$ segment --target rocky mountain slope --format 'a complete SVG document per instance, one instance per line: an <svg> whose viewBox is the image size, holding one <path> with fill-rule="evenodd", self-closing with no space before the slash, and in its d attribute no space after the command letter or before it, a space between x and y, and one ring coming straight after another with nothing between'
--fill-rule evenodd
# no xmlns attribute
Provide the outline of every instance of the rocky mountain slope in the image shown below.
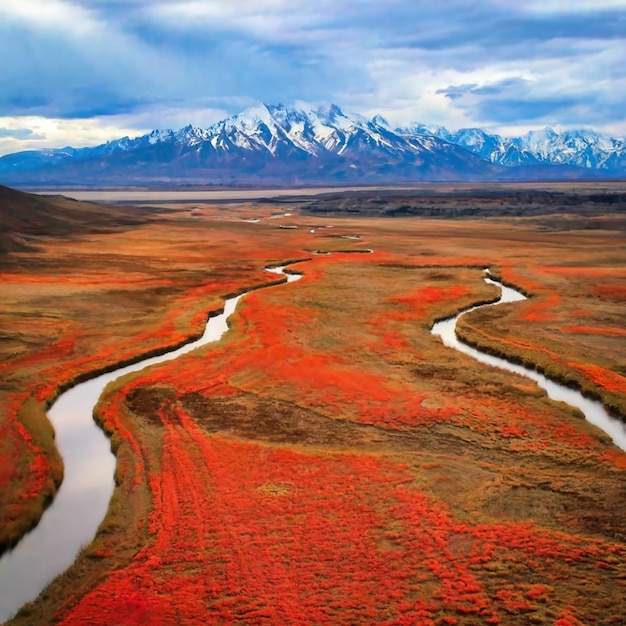
<svg viewBox="0 0 626 626"><path fill-rule="evenodd" d="M157 130L136 138L125 137L96 147L55 149L14 153L0 158L0 180L7 184L121 184L179 183L227 185L256 184L277 184L380 183L426 181L576 179L626 170L624 153L609 153L610 142L599 136L598 143L604 151L601 156L570 158L575 139L553 143L562 147L542 152L545 143L533 136L518 145L476 129L451 133L445 129L417 124L408 128L394 129L380 116L369 119L356 114L348 114L335 105L310 109L261 104L204 129L189 125L179 130ZM577 144L589 145L579 138Z"/></svg>
<svg viewBox="0 0 626 626"><path fill-rule="evenodd" d="M493 163L506 166L535 165L567 165L593 170L609 175L626 175L626 139L610 137L591 130L570 130L559 132L549 127L539 130L531 131L521 136L507 137L489 133L479 128L467 128L456 131L450 131L443 127L416 124L406 128L398 129L399 133L407 136L436 137L460 146Z"/></svg>

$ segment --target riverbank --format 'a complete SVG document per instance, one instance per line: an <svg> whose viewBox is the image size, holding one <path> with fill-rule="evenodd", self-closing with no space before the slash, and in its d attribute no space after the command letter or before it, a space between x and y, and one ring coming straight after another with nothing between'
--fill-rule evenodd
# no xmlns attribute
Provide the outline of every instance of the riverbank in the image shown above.
<svg viewBox="0 0 626 626"><path fill-rule="evenodd" d="M579 391L587 397L602 403L612 415L626 423L626 379L620 372L620 366L617 361L610 368L587 363L588 355L581 340L575 358L572 352L562 356L559 348L564 332L553 322L559 318L565 321L567 317L560 308L560 296L544 288L534 295L535 300L531 305L550 311L539 315L527 312L506 311L504 315L495 315L490 311L482 311L462 318L457 329L459 337L466 343L482 351L534 370L562 385ZM582 339L587 335L599 335L607 340L625 336L618 311L614 311L615 325L591 326L574 318L574 324L564 324L566 334L576 335ZM525 321L527 326L534 326L536 321L551 321L550 326L559 337L557 341L546 335L546 329L540 329L532 342L521 342L517 339L502 341L502 328L520 327ZM626 274L621 268L607 268L607 273L614 269L617 277L626 278ZM581 284L583 289L593 287L583 278ZM499 326L500 332L492 333L494 326ZM578 313L575 317L581 317L585 313Z"/></svg>
<svg viewBox="0 0 626 626"><path fill-rule="evenodd" d="M0 350L0 435L0 455L4 461L0 470L1 501L0 512L0 546L9 547L35 525L59 486L64 472L45 412L59 394L75 384L145 356L155 355L182 344L202 333L208 310L220 309L222 297L268 284L263 264L294 255L294 249L271 244L266 247L250 240L250 247L259 247L259 256L246 259L239 248L209 255L203 248L194 248L194 235L199 242L203 233L193 233L186 224L174 221L165 228L159 225L160 214L153 215L140 231L117 226L105 235L78 233L73 239L45 236L45 219L35 248L0 256L4 328ZM111 253L103 252L103 245L116 251ZM241 248L249 245L242 239Z"/></svg>
<svg viewBox="0 0 626 626"><path fill-rule="evenodd" d="M595 288L617 284L601 268L619 266L624 244L617 233L546 233L531 225L498 222L380 221L289 217L300 228L280 231L269 222L247 223L261 208L243 204L239 209L202 208L202 219L174 218L163 231L158 224L110 238L63 242L27 259L49 271L48 291L76 286L51 303L81 312L70 321L114 335L116 346L133 319L151 320L164 312L174 332L200 315L191 303L237 277L251 278L274 259L312 257L295 269L305 276L296 286L253 292L232 319L232 331L219 347L122 381L104 398L97 412L119 437L117 483L108 520L74 565L15 620L15 624L164 622L191 624L198 619L272 619L285 614L302 621L456 620L460 625L478 620L517 624L618 618L625 606L618 582L625 574L624 454L568 408L548 400L531 385L452 354L428 332L433 320L495 295L494 288L483 283L481 267L490 258L513 283L560 281L564 314L596 328L617 328L619 302L608 287L599 303L591 286L574 295L580 279L574 270L554 272L555 267L584 268L580 275L595 275ZM513 328L498 327L505 340L534 341L535 332L563 319L532 319L556 312L522 309ZM609 344L597 333L590 336L589 362L608 369L621 349L619 335ZM331 251L347 247L341 234L356 236L354 248L374 248L374 254L311 255L312 250ZM83 349L94 359L98 343L77 337L61 361L66 366ZM164 307L119 323L124 305L139 307L164 302ZM561 353L575 363L577 334L565 332ZM55 250L64 253L65 280L53 264ZM103 242L109 250L124 250L124 264L110 251L103 272ZM168 293L186 277L185 289ZM528 331L521 316L531 315Z"/></svg>
<svg viewBox="0 0 626 626"><path fill-rule="evenodd" d="M533 365L529 366L516 359L507 359L500 346L483 350L474 342L470 342L459 333L458 329L463 320L472 313L492 306L524 301L527 297L519 291L492 279L488 270L484 281L499 288L501 293L497 301L477 304L468 310L458 313L455 317L437 321L430 331L435 335L440 336L445 345L470 355L481 363L504 369L518 375L529 378L545 391L550 399L563 402L580 411L582 416L609 436L615 445L626 453L626 421L610 414L609 408L601 403L598 398L590 399L584 396L579 390L548 376Z"/></svg>
<svg viewBox="0 0 626 626"><path fill-rule="evenodd" d="M92 542L99 526L107 526L114 522L107 514L114 487L115 460L111 453L117 453L120 443L118 430L102 419L96 408L100 397L107 385L114 385L117 379L164 362L175 359L204 345L218 341L228 329L227 320L235 309L236 304L245 294L260 288L275 286L281 281L272 281L226 299L223 308L218 312L210 312L205 329L200 336L173 348L97 375L85 376L86 380L71 387L58 397L47 413L55 429L55 441L62 456L66 477L51 506L34 530L17 544L5 558L0 558L0 596L5 598L0 609L0 620L4 621L14 615L23 604L37 597L47 584L69 567L82 547ZM272 268L271 273L284 277L281 282L291 282L301 275L285 275L282 267ZM33 554L47 553L46 561L35 568ZM111 439L110 443L93 420L94 413L98 423ZM52 545L59 548L51 553ZM75 511L83 511L77 518Z"/></svg>

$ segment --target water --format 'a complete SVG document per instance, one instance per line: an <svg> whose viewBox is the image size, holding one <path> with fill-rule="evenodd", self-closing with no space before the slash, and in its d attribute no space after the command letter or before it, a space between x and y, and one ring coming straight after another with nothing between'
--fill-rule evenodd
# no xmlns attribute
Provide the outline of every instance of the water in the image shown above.
<svg viewBox="0 0 626 626"><path fill-rule="evenodd" d="M518 364L511 363L502 358L487 354L467 345L458 339L455 330L458 319L463 315L482 306L488 306L519 301L525 299L525 295L490 278L485 278L485 282L498 286L501 290L501 298L493 304L482 305L468 309L455 317L440 321L435 323L431 332L441 337L444 345L451 347L471 356L480 362L507 370L534 380L539 386L545 390L551 399L564 402L581 410L587 420L601 429L608 434L619 448L626 451L626 424L618 419L611 416L600 402L584 397L580 392L557 383L547 378L542 374L534 370Z"/></svg>
<svg viewBox="0 0 626 626"><path fill-rule="evenodd" d="M107 510L114 487L115 458L111 452L108 439L92 419L93 409L107 384L128 373L138 371L152 365L174 359L203 345L220 339L228 329L227 319L232 314L243 294L226 300L223 314L210 318L201 338L178 349L122 368L77 385L60 396L47 413L56 430L57 443L65 464L65 478L54 501L44 514L38 526L11 551L0 558L0 622L10 619L26 601L33 600L49 582L71 565L81 548L91 542ZM432 333L441 337L444 344L461 351L484 363L534 379L553 399L563 401L580 409L588 420L609 434L619 447L626 451L626 424L610 416L601 403L586 398L576 391L555 383L536 371L481 352L459 341L455 333L456 321L466 312L433 325ZM522 294L487 277L487 282L501 288L501 298L496 304L524 300ZM287 281L292 282L301 278L301 274L287 274ZM277 274L285 274L283 266L267 270Z"/></svg>
<svg viewBox="0 0 626 626"><path fill-rule="evenodd" d="M79 384L60 395L49 411L48 416L55 429L57 445L64 461L64 480L52 504L44 513L38 525L11 550L0 557L0 623L10 619L23 604L36 598L46 585L71 566L80 550L92 541L101 522L105 516L114 488L115 458L110 449L109 440L92 418L94 408L107 384L126 374L139 371L152 365L172 360L203 345L219 340L228 329L227 321L244 294L226 299L223 313L209 319L201 338L170 352L129 365ZM287 274L287 283L300 279L301 274ZM267 268L272 273L285 274L283 267Z"/></svg>

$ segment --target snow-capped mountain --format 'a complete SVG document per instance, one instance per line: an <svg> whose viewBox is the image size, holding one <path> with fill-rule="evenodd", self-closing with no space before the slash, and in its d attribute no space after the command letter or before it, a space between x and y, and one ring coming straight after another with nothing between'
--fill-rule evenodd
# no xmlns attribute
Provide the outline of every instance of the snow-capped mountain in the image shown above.
<svg viewBox="0 0 626 626"><path fill-rule="evenodd" d="M591 130L570 130L559 132L549 127L539 130L534 130L517 137L505 137L495 134L491 134L479 128L467 128L452 132L441 126L428 126L421 124L415 124L406 128L398 129L399 134L411 136L433 136L463 147L493 163L508 166L531 165L568 165L618 175L626 175L626 139L609 137Z"/></svg>
<svg viewBox="0 0 626 626"><path fill-rule="evenodd" d="M478 179L496 176L498 168L464 149L432 136L403 136L392 130L384 119L378 116L370 120L360 115L346 113L335 105L316 108L289 107L260 104L204 129L188 126L177 131L158 130L134 139L127 137L94 147L53 151L32 151L17 153L0 158L0 179L12 184L27 183L68 183L191 182L207 184L250 184L264 182L279 184L346 182L389 182L393 181Z"/></svg>
<svg viewBox="0 0 626 626"><path fill-rule="evenodd" d="M210 143L217 150L231 150L237 148L250 151L267 152L275 156L282 156L299 152L316 157L328 152L341 153L347 137L358 128L367 127L368 121L364 118L354 114L349 116L334 105L309 111L262 104L248 109L241 114L221 121L209 128L207 132L211 135Z"/></svg>
<svg viewBox="0 0 626 626"><path fill-rule="evenodd" d="M336 104L316 108L259 104L204 129L189 125L178 130L156 130L136 138L126 137L94 147L19 152L0 158L0 180L9 184L115 184L180 182L206 184L250 184L265 183L289 185L317 183L357 182L364 183L463 180L499 180L540 177L582 177L589 171L578 168L545 168L553 163L581 165L565 158L575 146L583 145L586 140L572 137L567 143L552 142L550 154L557 154L556 145L562 146L560 162L538 149L555 132L544 131L542 136L530 133L517 144L475 128L451 133L444 128L420 125L395 131L380 114L370 119L360 115L344 112ZM589 154L584 162L586 168L596 167L597 159ZM598 135L597 144L608 150L609 143ZM612 157L619 168L624 166L623 157ZM530 168L503 167L517 164L534 166ZM607 155L602 164L612 163Z"/></svg>

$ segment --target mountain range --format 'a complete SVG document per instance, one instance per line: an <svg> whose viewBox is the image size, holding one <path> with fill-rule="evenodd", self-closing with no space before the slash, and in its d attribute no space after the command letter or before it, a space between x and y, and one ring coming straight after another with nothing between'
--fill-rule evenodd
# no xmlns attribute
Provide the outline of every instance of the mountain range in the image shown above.
<svg viewBox="0 0 626 626"><path fill-rule="evenodd" d="M379 115L369 119L360 115L345 113L336 104L312 109L260 104L204 129L189 125L179 130L156 130L136 138L125 137L94 147L29 150L0 157L0 181L9 185L196 184L210 185L273 184L288 185L342 183L390 183L395 182L566 179L621 177L626 176L626 140L608 137L586 130L557 132L549 128L528 133L521 137L505 138L477 128L452 132L442 127L415 124L402 128L393 128Z"/></svg>
<svg viewBox="0 0 626 626"><path fill-rule="evenodd" d="M427 126L423 124L415 124L397 131L403 134L423 136L434 136L462 147L493 163L511 167L523 165L566 165L595 170L609 175L622 176L626 173L626 139L607 136L591 130L567 130L560 133L549 127L539 130L534 130L517 137L505 137L495 134L491 134L480 128L467 128L452 132L442 126Z"/></svg>

